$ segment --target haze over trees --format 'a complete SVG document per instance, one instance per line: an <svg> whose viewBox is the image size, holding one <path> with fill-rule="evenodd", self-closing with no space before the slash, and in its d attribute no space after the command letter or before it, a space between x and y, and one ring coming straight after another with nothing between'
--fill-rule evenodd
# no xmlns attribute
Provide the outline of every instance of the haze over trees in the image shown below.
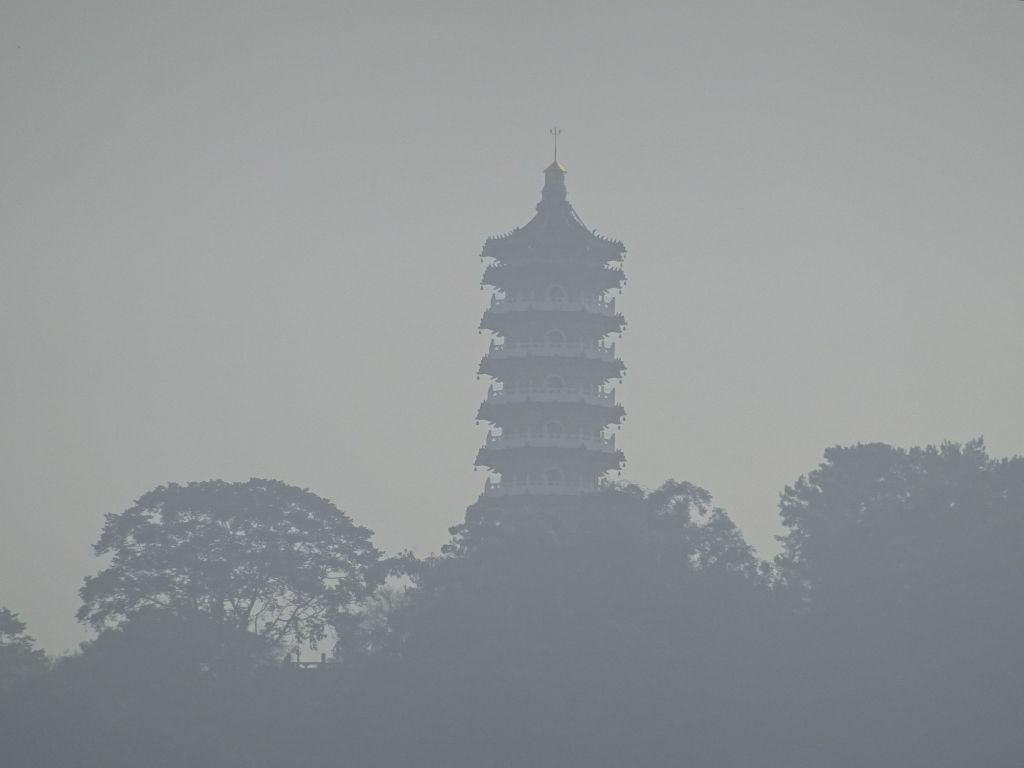
<svg viewBox="0 0 1024 768"><path fill-rule="evenodd" d="M155 489L124 513L109 516L96 549L110 564L85 582L81 617L100 631L79 653L47 665L12 612L0 610L0 738L4 766L141 766L742 766L954 768L966 765L1017 766L1024 751L1024 667L1020 663L1024 594L1024 459L992 459L979 441L906 450L878 444L831 448L821 465L782 491L779 508L786 531L778 558L763 563L705 489L673 481L652 492L621 484L586 499L575 512L497 517L471 513L439 556L387 562L370 542L370 535L323 498L274 481L196 483ZM334 663L306 670L281 658L295 645L326 639L329 626L336 640Z"/></svg>
<svg viewBox="0 0 1024 768"><path fill-rule="evenodd" d="M40 650L35 648L35 640L27 634L25 624L16 613L7 608L0 606L0 689L4 688L20 678L40 671L45 668L45 654Z"/></svg>
<svg viewBox="0 0 1024 768"><path fill-rule="evenodd" d="M851 765L1012 765L1024 754L1024 667L1021 663L1024 593L1024 459L991 459L980 442L903 450L880 444L829 449L822 465L783 493L779 508L788 532L777 563L782 581L779 589L800 607L787 614L791 673L782 680L793 708L815 739L799 749L808 765L825 744Z"/></svg>
<svg viewBox="0 0 1024 768"><path fill-rule="evenodd" d="M379 569L380 553L370 544L370 530L357 526L330 502L307 491L272 480L253 479L245 483L206 482L163 486L146 494L124 513L109 514L94 552L111 556L111 564L96 576L87 578L80 592L83 602L77 618L98 630L117 625L147 608L162 608L181 618L200 617L235 629L248 630L272 643L316 644L326 636L331 621L370 593L384 573Z"/></svg>

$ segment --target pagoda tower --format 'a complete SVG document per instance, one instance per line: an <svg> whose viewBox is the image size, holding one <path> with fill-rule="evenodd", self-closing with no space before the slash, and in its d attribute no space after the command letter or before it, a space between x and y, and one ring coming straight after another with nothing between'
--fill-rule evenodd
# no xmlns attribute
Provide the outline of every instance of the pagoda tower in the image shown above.
<svg viewBox="0 0 1024 768"><path fill-rule="evenodd" d="M626 323L608 294L626 282L621 266L625 251L623 244L600 236L586 227L566 198L565 169L557 163L557 159L544 171L545 181L535 217L524 226L485 242L481 256L489 261L481 284L495 289L479 327L495 334L478 372L494 379L477 417L493 425L475 462L498 476L487 479L480 502L550 504L597 491L605 474L622 466L625 459L607 428L621 423L625 413L609 383L622 377L625 368L608 336L621 333Z"/></svg>

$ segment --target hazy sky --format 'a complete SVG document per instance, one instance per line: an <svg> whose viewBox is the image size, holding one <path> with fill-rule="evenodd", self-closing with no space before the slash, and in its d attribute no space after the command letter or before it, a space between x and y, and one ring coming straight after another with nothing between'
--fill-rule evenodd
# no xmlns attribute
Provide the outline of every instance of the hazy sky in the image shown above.
<svg viewBox="0 0 1024 768"><path fill-rule="evenodd" d="M619 303L630 325L618 347L630 370L618 393L629 414L618 440L628 456L624 477L653 486L672 476L706 486L765 554L772 552L778 491L816 465L825 446L875 440L907 445L984 436L996 456L1024 452L1024 307L1024 4L1015 0L879 0L875 2L279 2L60 2L0 0L0 603L20 612L49 651L62 651L87 635L73 621L81 578L99 567L90 552L106 513L121 511L146 490L169 481L273 477L323 494L377 532L381 546L433 551L483 486L471 466L485 429L473 420L488 383L474 377L488 340L475 330L488 296L479 290L481 244L531 218L551 153L548 127L559 124L570 198L587 225L626 243L628 284Z"/></svg>

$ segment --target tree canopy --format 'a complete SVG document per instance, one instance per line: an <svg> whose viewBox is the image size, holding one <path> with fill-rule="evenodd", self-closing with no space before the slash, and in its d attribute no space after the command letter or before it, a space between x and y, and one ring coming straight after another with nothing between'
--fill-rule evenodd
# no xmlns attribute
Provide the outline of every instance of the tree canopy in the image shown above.
<svg viewBox="0 0 1024 768"><path fill-rule="evenodd" d="M556 514L541 510L494 516L483 509L455 529L446 553L425 562L411 594L391 615L390 635L371 664L373 687L363 693L367 705L392 725L381 748L386 765L675 765L706 756L716 741L746 718L744 681L753 657L744 650L754 633L769 590L754 553L726 514L713 506L709 493L691 484L671 482L649 494L632 485L611 489ZM740 760L749 744L736 741L722 752ZM738 718L725 722L715 713L735 708ZM400 702L381 694L401 688ZM683 711L690 724L681 730L677 722Z"/></svg>
<svg viewBox="0 0 1024 768"><path fill-rule="evenodd" d="M992 460L980 440L905 450L880 443L828 449L824 463L784 491L779 508L788 531L777 563L786 591L800 609L784 617L788 639L777 658L787 671L779 685L794 701L793 716L818 736L822 748L813 752L802 746L790 764L875 765L1009 765L1009 756L1024 754L1024 742L1018 726L1024 687L1024 668L1020 663L1019 640L1024 634L1024 559L1024 458Z"/></svg>
<svg viewBox="0 0 1024 768"><path fill-rule="evenodd" d="M110 567L86 583L84 615L101 633L80 652L0 690L0 739L7 765L212 766L332 765L388 768L407 765L644 768L749 765L846 768L899 765L903 768L1017 767L1024 752L1024 669L1019 661L1024 625L1024 459L992 459L980 441L907 450L879 444L830 448L821 464L786 488L781 497L782 550L772 564L761 561L707 490L673 481L652 492L625 484L551 508L508 511L475 504L439 555L403 559L405 579L380 587L393 561L382 561L361 530L323 499L273 481L158 488L125 513L108 517L97 551L112 556ZM329 623L344 628L335 662L312 671L277 662L270 650L303 595L321 595L307 639ZM0 611L0 642L35 654L18 617ZM325 571L308 566L326 539L336 543Z"/></svg>
<svg viewBox="0 0 1024 768"><path fill-rule="evenodd" d="M27 632L27 627L17 614L5 607L0 607L0 688L13 680L31 673L41 671L45 664L45 654L40 650L35 648L35 640Z"/></svg>
<svg viewBox="0 0 1024 768"><path fill-rule="evenodd" d="M239 629L247 629L274 643L315 644L325 637L333 620L372 591L381 577L380 554L371 543L371 531L358 525L330 502L308 491L273 480L253 479L243 483L216 481L164 485L144 495L123 513L109 514L94 550L98 556L110 556L110 565L95 576L87 577L80 592L83 603L77 617L97 629L115 626L146 608L160 608L184 617L202 617Z"/></svg>

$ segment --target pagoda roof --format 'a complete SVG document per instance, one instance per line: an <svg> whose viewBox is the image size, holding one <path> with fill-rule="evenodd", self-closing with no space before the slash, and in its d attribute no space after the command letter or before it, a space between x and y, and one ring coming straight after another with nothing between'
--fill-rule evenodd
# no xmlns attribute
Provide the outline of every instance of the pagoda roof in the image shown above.
<svg viewBox="0 0 1024 768"><path fill-rule="evenodd" d="M573 251L580 250L606 260L618 260L625 251L623 242L597 234L596 230L589 230L567 199L565 181L566 169L555 161L545 169L545 182L536 215L525 225L504 234L488 238L484 245L482 256L500 259L504 256L524 251L531 252L561 246Z"/></svg>

